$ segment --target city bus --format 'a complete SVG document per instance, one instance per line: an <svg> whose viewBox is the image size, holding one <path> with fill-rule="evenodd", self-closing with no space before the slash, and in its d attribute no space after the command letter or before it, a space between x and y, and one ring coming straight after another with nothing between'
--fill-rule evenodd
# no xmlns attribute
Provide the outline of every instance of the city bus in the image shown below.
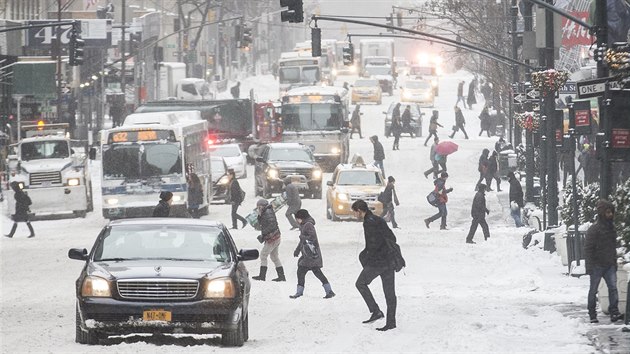
<svg viewBox="0 0 630 354"><path fill-rule="evenodd" d="M168 191L173 193L173 202L171 206L171 215L186 215L188 186L187 179L193 172L199 177L203 191L203 203L199 207L202 215L207 215L209 202L212 198L212 188L210 162L208 150L208 122L202 119L199 111L180 111L176 112L159 112L132 114L127 116L122 126L103 131L101 138L102 164L101 183L103 216L108 219L152 216L153 209L159 200L160 191Z"/></svg>
<svg viewBox="0 0 630 354"><path fill-rule="evenodd" d="M278 63L278 72L280 97L282 97L292 88L307 86L319 86L322 82L322 78L321 57L312 57L312 53L305 51L300 52L288 52L282 53Z"/></svg>

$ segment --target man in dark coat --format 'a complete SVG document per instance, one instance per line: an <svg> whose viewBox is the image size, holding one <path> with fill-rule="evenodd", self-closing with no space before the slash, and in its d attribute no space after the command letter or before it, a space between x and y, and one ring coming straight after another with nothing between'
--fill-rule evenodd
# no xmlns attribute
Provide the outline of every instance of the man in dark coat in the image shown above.
<svg viewBox="0 0 630 354"><path fill-rule="evenodd" d="M287 209L285 215L291 226L291 230L298 229L300 225L297 222L294 218L294 213L301 209L301 200L298 187L292 183L292 180L290 176L286 176L284 180L287 206Z"/></svg>
<svg viewBox="0 0 630 354"><path fill-rule="evenodd" d="M457 99L456 106L458 105L460 101L461 101L465 109L466 108L466 101L463 92L465 82L463 80L458 84L457 93Z"/></svg>
<svg viewBox="0 0 630 354"><path fill-rule="evenodd" d="M351 117L351 122L350 120L351 125L350 138L351 140L355 131L359 133L359 138L362 139L361 126L361 117L362 113L360 111L360 105L356 105Z"/></svg>
<svg viewBox="0 0 630 354"><path fill-rule="evenodd" d="M229 193L231 205L231 209L232 229L237 229L237 221L239 220L243 223L243 228L247 225L247 221L244 217L240 216L237 212L239 207L243 201L243 192L237 179L235 173L233 169L228 169L228 175L230 179L229 186Z"/></svg>
<svg viewBox="0 0 630 354"><path fill-rule="evenodd" d="M496 150L493 151L488 159L487 170L485 180L486 178L487 191L494 191L491 187L492 181L493 179L496 180L497 187L497 191L502 191L500 187L501 180L498 174L498 155Z"/></svg>
<svg viewBox="0 0 630 354"><path fill-rule="evenodd" d="M371 323L384 317L368 286L376 277L380 276L387 306L387 311L386 326L376 329L380 331L385 331L396 328L396 312L397 300L395 292L395 271L391 262L389 249L385 241L387 237L395 242L396 239L393 233L382 218L375 215L370 211L366 202L362 200L358 200L353 203L351 208L358 219L363 220L363 224L365 241L365 249L358 255L363 269L356 281L356 287L366 303L371 314L370 318L362 323Z"/></svg>
<svg viewBox="0 0 630 354"><path fill-rule="evenodd" d="M164 191L160 193L160 200L156 206L153 211L153 217L170 217L170 206L172 203L173 194L168 191Z"/></svg>
<svg viewBox="0 0 630 354"><path fill-rule="evenodd" d="M294 299L303 295L305 283L305 277L308 271L312 271L315 276L320 280L325 291L325 299L331 298L337 295L333 292L329 282L321 270L323 266L323 261L315 227L315 222L306 209L300 209L295 212L295 217L300 226L300 231L299 242L294 252L294 258L299 256L297 274L298 283L296 293L289 297ZM304 251L305 247L313 247L313 252L306 255Z"/></svg>
<svg viewBox="0 0 630 354"><path fill-rule="evenodd" d="M480 174L475 190L477 190L478 186L486 177L488 169L489 149L483 149L482 152L478 161L478 171Z"/></svg>
<svg viewBox="0 0 630 354"><path fill-rule="evenodd" d="M240 98L240 81L237 81L236 85L231 88L230 92L234 99L236 99Z"/></svg>
<svg viewBox="0 0 630 354"><path fill-rule="evenodd" d="M584 252L586 273L590 275L590 289L589 287L587 306L591 323L597 323L596 298L599 284L602 278L604 279L608 288L609 302L608 310L611 317L611 322L614 322L624 317L619 311L618 306L617 273L617 256L616 252L617 242L617 233L613 224L615 210L614 206L608 201L603 199L598 201L597 206L598 217L596 223L589 227L586 234Z"/></svg>
<svg viewBox="0 0 630 354"><path fill-rule="evenodd" d="M374 165L380 168L383 175L385 177L384 166L383 162L385 158L384 149L382 145L379 141L377 136L375 135L370 137L370 141L372 142L374 150L373 159L374 157Z"/></svg>
<svg viewBox="0 0 630 354"><path fill-rule="evenodd" d="M383 206L383 211L381 217L385 217L386 214L388 214L393 228L398 228L398 225L395 219L395 211L394 202L397 207L399 204L399 200L398 200L395 188L395 179L392 175L388 177L388 182L384 191L383 192L383 198L382 202Z"/></svg>
<svg viewBox="0 0 630 354"><path fill-rule="evenodd" d="M517 178L515 177L514 173L510 171L507 175L510 186L509 193L509 198L511 211L511 215L515 221L516 227L522 227L523 225L521 215L521 209L524 205L523 193L521 185Z"/></svg>
<svg viewBox="0 0 630 354"><path fill-rule="evenodd" d="M477 81L478 80L474 79L470 82L468 89L468 93L467 100L468 108L471 109L473 108L473 105L477 103L475 94L476 92L476 87Z"/></svg>
<svg viewBox="0 0 630 354"><path fill-rule="evenodd" d="M440 173L440 178L434 179L435 190L438 194L437 204L438 212L434 215L424 220L426 226L428 229L431 222L441 218L441 222L440 229L445 231L447 226L446 223L447 212L446 203L448 202L448 198L447 194L451 192L454 188L449 188L447 189L445 184L448 177L448 173L444 171Z"/></svg>
<svg viewBox="0 0 630 354"><path fill-rule="evenodd" d="M259 242L264 243L263 248L260 253L261 266L259 275L251 279L264 281L266 278L268 256L275 265L278 276L271 281L286 281L284 271L279 256L279 246L281 242L281 235L273 207L266 199L259 199L256 205L258 214L258 226L261 232L258 238Z"/></svg>
<svg viewBox="0 0 630 354"><path fill-rule="evenodd" d="M488 225L485 219L486 214L489 214L489 211L486 206L485 191L486 186L483 184L479 184L478 190L474 197L472 206L471 210L472 222L468 235L466 239L466 243L475 244L473 238L479 225L481 226L484 236L485 241L490 237Z"/></svg>
<svg viewBox="0 0 630 354"><path fill-rule="evenodd" d="M401 118L402 124L402 131L405 132L409 133L412 138L414 138L413 127L412 129L411 123L412 121L416 121L411 117L410 107L411 106L407 105L403 113Z"/></svg>
<svg viewBox="0 0 630 354"><path fill-rule="evenodd" d="M451 140L452 139L457 131L461 130L464 134L465 135L465 139L469 139L467 133L465 129L465 123L466 125L465 119L463 113L459 107L455 105L454 109L455 111L455 125L452 133L450 136Z"/></svg>
<svg viewBox="0 0 630 354"><path fill-rule="evenodd" d="M20 183L13 181L10 185L14 192L15 206L15 213L13 217L14 222L9 234L5 235L6 237L11 238L13 237L17 228L19 222L25 222L30 232L29 239L35 236L34 230L30 222L28 214L29 212L29 206L33 203L27 193L22 190Z"/></svg>

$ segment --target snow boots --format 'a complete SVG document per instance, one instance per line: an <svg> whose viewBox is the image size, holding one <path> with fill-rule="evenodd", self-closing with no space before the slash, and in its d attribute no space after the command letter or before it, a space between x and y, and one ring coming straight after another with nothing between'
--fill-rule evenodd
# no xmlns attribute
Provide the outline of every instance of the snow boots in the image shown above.
<svg viewBox="0 0 630 354"><path fill-rule="evenodd" d="M277 278L272 279L272 281L276 281L277 282L282 281L286 281L285 275L284 272L282 265L281 267L276 267L276 269L278 276Z"/></svg>
<svg viewBox="0 0 630 354"><path fill-rule="evenodd" d="M252 279L256 280L265 281L266 279L267 266L261 266L260 268L260 272L258 276L253 276Z"/></svg>
<svg viewBox="0 0 630 354"><path fill-rule="evenodd" d="M297 289L295 294L289 296L290 298L295 299L302 296L304 291L304 287L300 285L297 285Z"/></svg>
<svg viewBox="0 0 630 354"><path fill-rule="evenodd" d="M326 293L324 299L328 299L333 297L336 295L332 290L331 285L328 283L324 284L323 283L323 287Z"/></svg>

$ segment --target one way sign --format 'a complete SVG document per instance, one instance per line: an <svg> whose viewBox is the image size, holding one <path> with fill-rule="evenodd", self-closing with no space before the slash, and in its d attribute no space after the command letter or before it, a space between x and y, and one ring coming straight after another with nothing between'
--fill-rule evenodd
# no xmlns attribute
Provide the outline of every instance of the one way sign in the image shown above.
<svg viewBox="0 0 630 354"><path fill-rule="evenodd" d="M526 92L525 93L527 97L527 99L533 100L537 100L540 99L540 91L534 88L526 88Z"/></svg>
<svg viewBox="0 0 630 354"><path fill-rule="evenodd" d="M517 93L519 94L514 94L513 99L513 103L516 104L521 104L527 101L527 98L525 94L523 93Z"/></svg>

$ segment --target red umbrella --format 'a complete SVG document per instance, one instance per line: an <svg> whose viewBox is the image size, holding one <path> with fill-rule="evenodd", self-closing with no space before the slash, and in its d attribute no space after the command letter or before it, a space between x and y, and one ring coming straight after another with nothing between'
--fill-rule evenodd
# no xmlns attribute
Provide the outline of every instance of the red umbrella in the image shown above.
<svg viewBox="0 0 630 354"><path fill-rule="evenodd" d="M458 150L458 145L455 143L451 141L445 141L438 143L435 149L436 153L443 156L448 155Z"/></svg>

